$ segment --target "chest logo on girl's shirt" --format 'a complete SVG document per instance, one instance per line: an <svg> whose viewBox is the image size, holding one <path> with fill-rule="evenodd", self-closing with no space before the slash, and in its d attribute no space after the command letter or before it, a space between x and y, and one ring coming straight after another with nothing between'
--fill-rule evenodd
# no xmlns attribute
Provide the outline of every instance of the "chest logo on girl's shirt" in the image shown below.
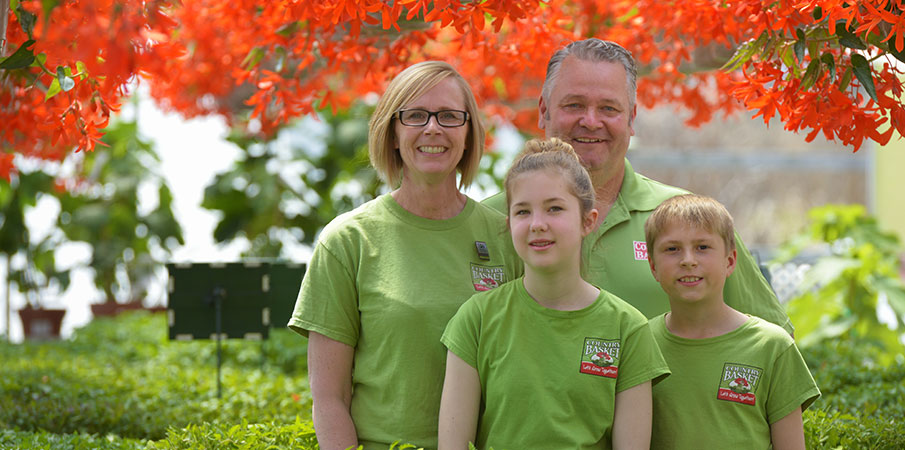
<svg viewBox="0 0 905 450"><path fill-rule="evenodd" d="M471 271L473 284L476 291L486 291L498 287L507 281L504 266L488 266L472 263L471 264Z"/></svg>
<svg viewBox="0 0 905 450"><path fill-rule="evenodd" d="M618 339L612 340L586 337L584 341L580 366L580 372L587 374L611 378L617 378L619 362L620 341Z"/></svg>
<svg viewBox="0 0 905 450"><path fill-rule="evenodd" d="M756 401L755 392L764 369L746 365L734 363L725 363L718 391L718 399L750 405L755 405Z"/></svg>

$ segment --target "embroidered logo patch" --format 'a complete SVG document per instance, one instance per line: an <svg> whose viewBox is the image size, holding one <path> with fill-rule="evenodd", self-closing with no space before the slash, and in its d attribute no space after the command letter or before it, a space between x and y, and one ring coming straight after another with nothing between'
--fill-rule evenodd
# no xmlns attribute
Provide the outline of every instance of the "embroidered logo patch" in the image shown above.
<svg viewBox="0 0 905 450"><path fill-rule="evenodd" d="M594 375L611 378L617 378L619 362L620 341L595 338L585 338L582 354L580 369L581 373Z"/></svg>
<svg viewBox="0 0 905 450"><path fill-rule="evenodd" d="M487 266L471 263L471 270L474 287L476 291L486 291L498 287L506 281L505 278L504 266Z"/></svg>
<svg viewBox="0 0 905 450"><path fill-rule="evenodd" d="M750 405L755 405L756 400L755 393L758 383L763 371L762 369L751 366L733 363L725 363L718 391L718 399Z"/></svg>
<svg viewBox="0 0 905 450"><path fill-rule="evenodd" d="M646 241L633 241L633 247L635 260L648 260L648 253Z"/></svg>

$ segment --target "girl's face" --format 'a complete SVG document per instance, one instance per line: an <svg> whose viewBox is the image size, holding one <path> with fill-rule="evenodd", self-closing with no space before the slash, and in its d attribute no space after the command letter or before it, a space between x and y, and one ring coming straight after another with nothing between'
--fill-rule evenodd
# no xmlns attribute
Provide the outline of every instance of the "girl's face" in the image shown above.
<svg viewBox="0 0 905 450"><path fill-rule="evenodd" d="M456 168L463 156L469 127L469 123L456 127L446 127L439 124L438 117L431 116L426 125L418 126L403 125L398 118L394 120L395 142L403 162L403 179L422 184L432 184L451 180L455 184ZM466 111L464 95L453 77L448 77L402 108L403 110L418 109L433 112L452 110Z"/></svg>
<svg viewBox="0 0 905 450"><path fill-rule="evenodd" d="M597 215L596 208L590 211L582 217L579 200L571 191L567 180L558 170L546 169L522 173L510 182L510 200L508 222L515 249L525 264L527 270L554 272L565 270L572 270L579 273L582 238L592 231Z"/></svg>

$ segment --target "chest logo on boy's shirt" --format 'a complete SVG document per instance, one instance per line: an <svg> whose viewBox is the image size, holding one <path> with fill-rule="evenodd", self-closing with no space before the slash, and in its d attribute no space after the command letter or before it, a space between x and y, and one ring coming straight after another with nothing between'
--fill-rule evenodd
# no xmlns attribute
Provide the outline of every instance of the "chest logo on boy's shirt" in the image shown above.
<svg viewBox="0 0 905 450"><path fill-rule="evenodd" d="M633 241L633 248L635 260L648 260L648 252L647 245L646 241Z"/></svg>
<svg viewBox="0 0 905 450"><path fill-rule="evenodd" d="M506 282L505 276L504 266L487 266L471 263L471 271L473 284L476 291L486 291L497 287Z"/></svg>
<svg viewBox="0 0 905 450"><path fill-rule="evenodd" d="M756 399L754 395L764 369L746 365L734 363L725 363L718 390L718 399L750 405L755 405Z"/></svg>
<svg viewBox="0 0 905 450"><path fill-rule="evenodd" d="M617 378L619 362L620 343L619 339L611 340L587 337L584 341L580 366L580 372L587 374L611 378Z"/></svg>

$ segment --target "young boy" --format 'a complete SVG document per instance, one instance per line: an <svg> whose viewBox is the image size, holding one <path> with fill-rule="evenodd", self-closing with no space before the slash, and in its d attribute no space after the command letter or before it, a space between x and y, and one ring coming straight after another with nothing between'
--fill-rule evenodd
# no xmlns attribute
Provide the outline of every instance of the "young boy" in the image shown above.
<svg viewBox="0 0 905 450"><path fill-rule="evenodd" d="M723 302L723 285L737 264L732 218L723 206L711 198L694 195L682 195L664 201L646 221L645 230L651 272L669 297L671 311L650 320L650 327L673 375L653 387L653 408L652 449L731 449L752 448L805 449L801 413L821 394L791 336L783 329L759 318L742 314Z"/></svg>

